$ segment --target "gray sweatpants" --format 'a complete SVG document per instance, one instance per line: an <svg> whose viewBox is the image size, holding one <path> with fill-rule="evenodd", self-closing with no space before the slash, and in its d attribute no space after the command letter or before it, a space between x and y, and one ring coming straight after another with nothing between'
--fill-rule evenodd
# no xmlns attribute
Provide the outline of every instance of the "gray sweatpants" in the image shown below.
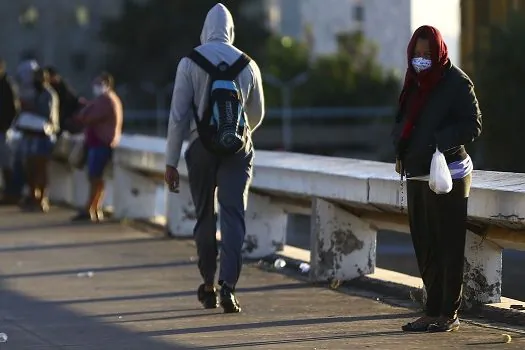
<svg viewBox="0 0 525 350"><path fill-rule="evenodd" d="M217 208L215 208L215 191L217 188L217 195L220 213L221 246L219 283L224 282L231 287L235 287L240 275L242 267L242 259L241 252L246 232L245 217L249 187L252 176L253 160L253 148L250 144L247 150L231 156L219 157L212 154L206 150L198 138L190 146L186 152L185 157L188 170L191 194L196 208L197 220L194 230L194 238L196 242L199 260L198 265L202 278L207 285L213 285L217 268L217 259L218 251L216 238L217 222Z"/></svg>

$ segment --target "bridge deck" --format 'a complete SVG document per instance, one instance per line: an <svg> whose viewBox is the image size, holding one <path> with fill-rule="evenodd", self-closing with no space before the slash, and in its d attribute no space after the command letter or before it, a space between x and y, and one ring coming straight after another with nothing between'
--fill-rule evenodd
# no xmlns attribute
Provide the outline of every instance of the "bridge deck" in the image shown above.
<svg viewBox="0 0 525 350"><path fill-rule="evenodd" d="M192 243L165 239L154 233L142 231L116 223L96 225L70 225L67 221L72 212L54 208L49 215L21 213L17 208L2 208L0 213L0 331L8 334L8 342L0 345L0 349L89 349L114 350L200 349L416 349L463 348L467 346L491 349L500 338L502 331L464 324L460 332L453 334L401 334L400 325L414 317L414 310L391 306L372 299L341 293L320 287L316 288L280 274L265 272L252 264L245 267L238 294L246 312L239 315L224 315L217 311L203 311L197 303L194 291L199 282ZM503 347L518 349L525 348L525 339L515 336L513 342ZM86 277L77 274L92 271L93 277Z"/></svg>

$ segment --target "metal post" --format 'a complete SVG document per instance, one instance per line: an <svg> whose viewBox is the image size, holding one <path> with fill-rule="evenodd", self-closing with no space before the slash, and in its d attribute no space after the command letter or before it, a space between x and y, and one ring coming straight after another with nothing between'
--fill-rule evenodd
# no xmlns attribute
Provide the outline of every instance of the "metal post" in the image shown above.
<svg viewBox="0 0 525 350"><path fill-rule="evenodd" d="M282 134L283 144L284 150L288 152L292 150L293 143L292 136L292 124L291 126L292 112L291 88L285 85L281 88L282 98Z"/></svg>
<svg viewBox="0 0 525 350"><path fill-rule="evenodd" d="M280 79L272 75L265 75L265 81L278 88L281 90L282 102L282 109L281 107L282 115L282 138L283 146L286 151L291 151L293 146L292 123L292 90L298 86L304 84L308 78L308 72L301 73L292 79L286 82L281 81Z"/></svg>
<svg viewBox="0 0 525 350"><path fill-rule="evenodd" d="M163 137L163 115L165 110L164 105L165 91L161 89L157 91L156 96L157 101L156 102L156 126L157 132L156 132L158 137Z"/></svg>

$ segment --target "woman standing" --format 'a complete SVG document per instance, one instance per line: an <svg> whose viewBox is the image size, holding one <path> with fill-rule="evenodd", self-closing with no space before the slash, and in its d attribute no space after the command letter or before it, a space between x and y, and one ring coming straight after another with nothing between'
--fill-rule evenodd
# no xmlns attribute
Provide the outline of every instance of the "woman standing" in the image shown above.
<svg viewBox="0 0 525 350"><path fill-rule="evenodd" d="M407 195L410 229L419 269L427 292L426 315L402 327L403 331L424 332L445 332L457 330L459 326L458 311L461 305L467 214L467 205L471 182L472 162L463 145L473 141L480 135L482 127L481 114L472 82L468 76L450 62L447 47L439 31L432 26L422 26L416 30L408 46L407 54L408 64L404 85L399 101L399 110L393 132L396 149L396 168L407 180ZM436 149L444 153L453 179L453 190L446 194L436 194L429 189L428 178L432 156Z"/></svg>

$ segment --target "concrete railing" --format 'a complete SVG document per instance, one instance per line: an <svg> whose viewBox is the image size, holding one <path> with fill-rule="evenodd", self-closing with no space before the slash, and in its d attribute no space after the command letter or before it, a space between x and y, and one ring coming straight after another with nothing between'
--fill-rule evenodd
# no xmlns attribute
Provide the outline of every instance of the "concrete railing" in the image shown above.
<svg viewBox="0 0 525 350"><path fill-rule="evenodd" d="M246 217L247 233L244 248L245 257L260 258L277 252L285 246L288 214L298 213L311 215L310 276L312 281L348 280L374 272L376 261L376 232L380 229L390 229L409 233L406 212L400 208L401 193L399 176L395 172L392 164L359 160L276 152L256 151L254 175ZM469 205L469 227L465 257L465 296L473 303L499 303L501 298L502 266L502 252L504 248L525 250L525 174L475 171ZM195 215L187 181L187 170L183 158L179 167L181 178L180 194L172 194L164 189L162 203L157 204L165 167L165 139L133 135L125 135L115 154L112 168L108 175L109 190L106 201L116 218L159 220L166 225L167 232L173 237L192 237ZM56 160L51 168L51 198L77 206L84 205L87 194L86 178L83 171L74 170L64 161L73 144L82 140L72 138L63 140L57 149Z"/></svg>

